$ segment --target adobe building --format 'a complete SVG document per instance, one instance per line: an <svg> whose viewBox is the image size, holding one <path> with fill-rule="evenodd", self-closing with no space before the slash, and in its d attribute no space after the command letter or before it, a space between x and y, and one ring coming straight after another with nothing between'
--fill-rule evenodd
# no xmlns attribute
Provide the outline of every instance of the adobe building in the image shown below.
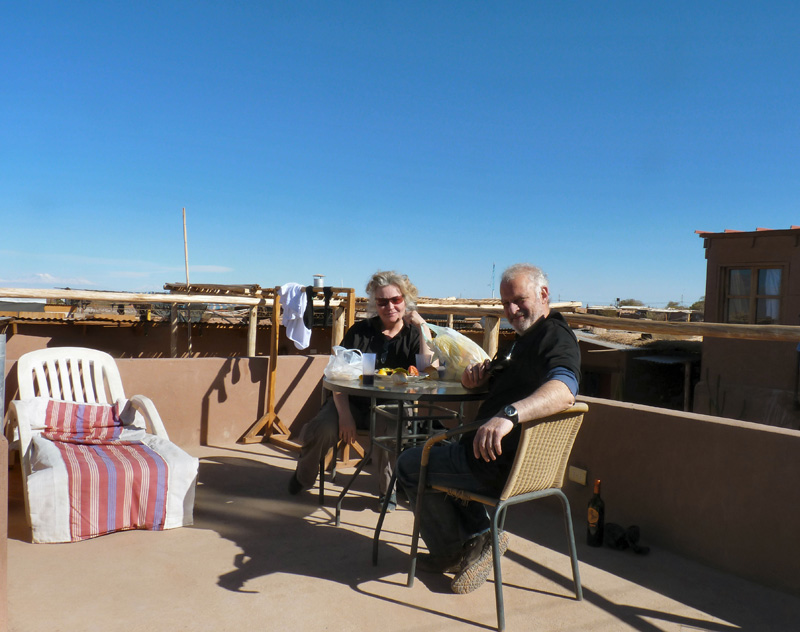
<svg viewBox="0 0 800 632"><path fill-rule="evenodd" d="M763 325L800 325L800 225L781 230L758 229L748 232L726 230L720 233L697 231L704 244L707 262L705 309L705 322ZM793 342L744 340L704 337L700 380L695 387L694 412L757 422L785 428L800 429L800 401L798 391L800 376L800 346Z"/></svg>

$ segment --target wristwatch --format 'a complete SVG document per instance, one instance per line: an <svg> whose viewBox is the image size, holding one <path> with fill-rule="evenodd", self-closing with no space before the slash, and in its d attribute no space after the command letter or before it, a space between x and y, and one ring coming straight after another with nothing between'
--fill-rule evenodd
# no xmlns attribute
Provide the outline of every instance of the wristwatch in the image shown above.
<svg viewBox="0 0 800 632"><path fill-rule="evenodd" d="M519 415L517 409L512 405L510 404L505 406L503 410L503 414L510 419L515 426L519 423Z"/></svg>

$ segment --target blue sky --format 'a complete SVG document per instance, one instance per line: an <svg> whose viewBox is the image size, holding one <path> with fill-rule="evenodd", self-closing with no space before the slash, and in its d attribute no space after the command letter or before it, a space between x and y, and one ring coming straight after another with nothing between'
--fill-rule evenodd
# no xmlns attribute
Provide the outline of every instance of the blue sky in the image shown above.
<svg viewBox="0 0 800 632"><path fill-rule="evenodd" d="M553 298L595 304L635 297L657 307L671 300L695 301L705 293L705 254L696 230L783 228L800 223L800 8L793 2L348 1L248 2L33 2L3 2L0 13L0 287L159 291L165 282L185 282L182 207L186 209L192 283L311 283L313 274L325 274L328 284L363 288L372 271L388 267L408 273L424 296L489 297L493 272L519 260L537 263L549 273Z"/></svg>

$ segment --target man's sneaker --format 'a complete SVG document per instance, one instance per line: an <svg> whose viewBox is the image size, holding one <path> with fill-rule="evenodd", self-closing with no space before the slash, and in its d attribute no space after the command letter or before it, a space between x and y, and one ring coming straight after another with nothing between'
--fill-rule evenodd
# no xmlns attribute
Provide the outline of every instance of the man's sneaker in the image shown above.
<svg viewBox="0 0 800 632"><path fill-rule="evenodd" d="M451 590L458 594L466 594L472 592L483 584L492 570L493 564L491 532L486 532L473 538L474 544L471 549L465 552L461 569L457 572L451 583ZM509 542L509 537L506 531L501 531L498 536L499 552L501 556L506 552Z"/></svg>

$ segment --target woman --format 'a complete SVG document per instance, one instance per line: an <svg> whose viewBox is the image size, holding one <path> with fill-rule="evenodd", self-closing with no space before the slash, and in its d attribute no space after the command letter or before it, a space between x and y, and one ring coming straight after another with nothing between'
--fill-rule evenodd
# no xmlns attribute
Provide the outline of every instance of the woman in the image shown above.
<svg viewBox="0 0 800 632"><path fill-rule="evenodd" d="M431 338L426 323L416 310L417 289L406 276L392 271L379 271L372 276L366 287L369 311L377 315L355 323L345 334L340 346L376 354L376 368L406 368L416 364L416 354L432 355L425 342L425 336ZM321 458L341 440L351 443L355 440L357 429L369 429L370 399L361 397L349 397L345 394L335 392L318 414L303 427L300 436L302 447L296 470L289 482L289 493L294 495L313 486L316 480ZM391 466L384 450L378 450L379 491L381 498L385 495L391 478Z"/></svg>

